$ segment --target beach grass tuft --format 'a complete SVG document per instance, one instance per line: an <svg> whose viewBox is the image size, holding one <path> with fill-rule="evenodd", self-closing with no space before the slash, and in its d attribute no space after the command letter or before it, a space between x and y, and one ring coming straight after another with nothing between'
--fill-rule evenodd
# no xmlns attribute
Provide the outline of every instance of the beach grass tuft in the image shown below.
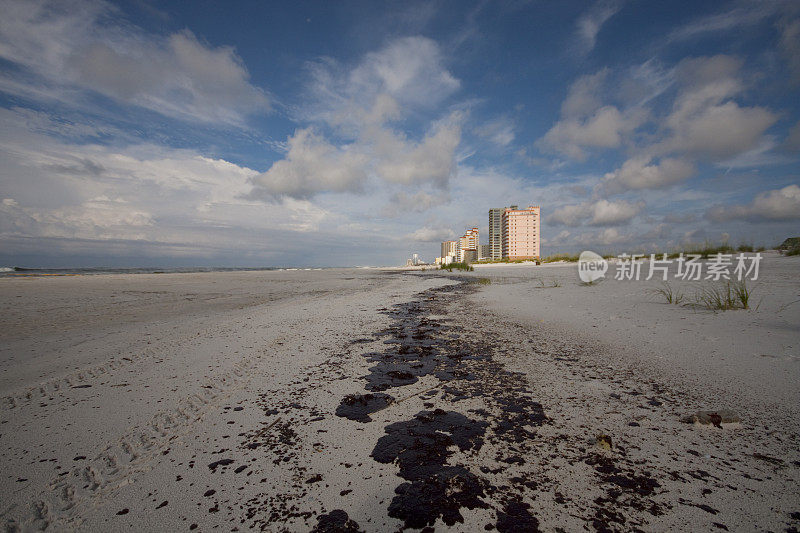
<svg viewBox="0 0 800 533"><path fill-rule="evenodd" d="M678 290L673 288L668 282L663 282L661 286L650 291L654 294L663 297L667 304L679 305L685 300L684 294Z"/></svg>
<svg viewBox="0 0 800 533"><path fill-rule="evenodd" d="M721 311L741 309L750 309L752 301L753 289L747 285L746 280L731 280L721 284L714 284L703 287L697 291L693 302L688 305L713 311Z"/></svg>

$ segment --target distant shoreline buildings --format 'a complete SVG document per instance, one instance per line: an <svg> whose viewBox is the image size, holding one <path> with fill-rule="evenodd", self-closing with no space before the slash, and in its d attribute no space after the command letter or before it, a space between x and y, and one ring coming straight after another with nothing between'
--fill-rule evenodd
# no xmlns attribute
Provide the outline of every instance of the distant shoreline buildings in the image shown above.
<svg viewBox="0 0 800 533"><path fill-rule="evenodd" d="M489 210L489 243L484 245L479 244L479 232L477 227L468 228L462 237L456 240L445 241L441 243L441 256L436 258L436 263L445 265L455 262L471 263L480 260L534 260L540 258L541 228L539 206L530 206L524 210L515 205L502 208L493 208Z"/></svg>

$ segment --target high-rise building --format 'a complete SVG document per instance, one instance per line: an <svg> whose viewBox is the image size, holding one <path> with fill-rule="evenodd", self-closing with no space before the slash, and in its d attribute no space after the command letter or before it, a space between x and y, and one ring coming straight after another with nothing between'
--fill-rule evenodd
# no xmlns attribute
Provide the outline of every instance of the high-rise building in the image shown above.
<svg viewBox="0 0 800 533"><path fill-rule="evenodd" d="M502 215L506 208L494 208L489 210L489 245L491 249L490 257L493 259L499 259L503 257L502 248ZM512 205L510 209L517 209L517 205Z"/></svg>
<svg viewBox="0 0 800 533"><path fill-rule="evenodd" d="M453 240L448 241L441 242L441 256L445 264L448 264L453 261L456 261L458 257L459 241ZM452 259L447 260L448 256Z"/></svg>
<svg viewBox="0 0 800 533"><path fill-rule="evenodd" d="M491 250L491 246L487 244L485 245L478 245L478 260L488 259L492 259Z"/></svg>
<svg viewBox="0 0 800 533"><path fill-rule="evenodd" d="M473 227L473 228L466 230L465 234L459 239L459 245L458 258L459 262L464 262L466 258L470 258L473 260L477 260L477 254L479 238L479 231L477 227ZM473 254L467 252L469 252L476 252Z"/></svg>
<svg viewBox="0 0 800 533"><path fill-rule="evenodd" d="M536 206L531 206L526 209L517 209L513 207L507 208L502 212L502 257L513 260L522 259L532 259L540 257L540 208Z"/></svg>

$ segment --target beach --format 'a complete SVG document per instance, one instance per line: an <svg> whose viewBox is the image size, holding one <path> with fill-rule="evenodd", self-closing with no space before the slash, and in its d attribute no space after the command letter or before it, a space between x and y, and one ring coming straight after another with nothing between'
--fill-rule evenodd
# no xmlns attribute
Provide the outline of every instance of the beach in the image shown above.
<svg viewBox="0 0 800 533"><path fill-rule="evenodd" d="M477 267L470 273L365 269L137 274L0 279L0 495L0 514L7 530L158 531L164 530L387 531L429 528L454 531L619 530L783 530L800 525L800 392L800 287L798 258L768 254L755 283L752 309L717 312L664 303L652 294L657 282L607 280L591 286L580 285L575 265Z"/></svg>

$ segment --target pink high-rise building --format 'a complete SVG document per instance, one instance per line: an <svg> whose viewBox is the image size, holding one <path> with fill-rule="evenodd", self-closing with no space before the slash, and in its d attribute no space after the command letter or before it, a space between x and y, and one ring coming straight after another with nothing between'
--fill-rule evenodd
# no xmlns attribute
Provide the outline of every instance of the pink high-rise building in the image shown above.
<svg viewBox="0 0 800 533"><path fill-rule="evenodd" d="M540 206L531 206L526 209L504 209L502 216L502 257L512 260L540 258Z"/></svg>

